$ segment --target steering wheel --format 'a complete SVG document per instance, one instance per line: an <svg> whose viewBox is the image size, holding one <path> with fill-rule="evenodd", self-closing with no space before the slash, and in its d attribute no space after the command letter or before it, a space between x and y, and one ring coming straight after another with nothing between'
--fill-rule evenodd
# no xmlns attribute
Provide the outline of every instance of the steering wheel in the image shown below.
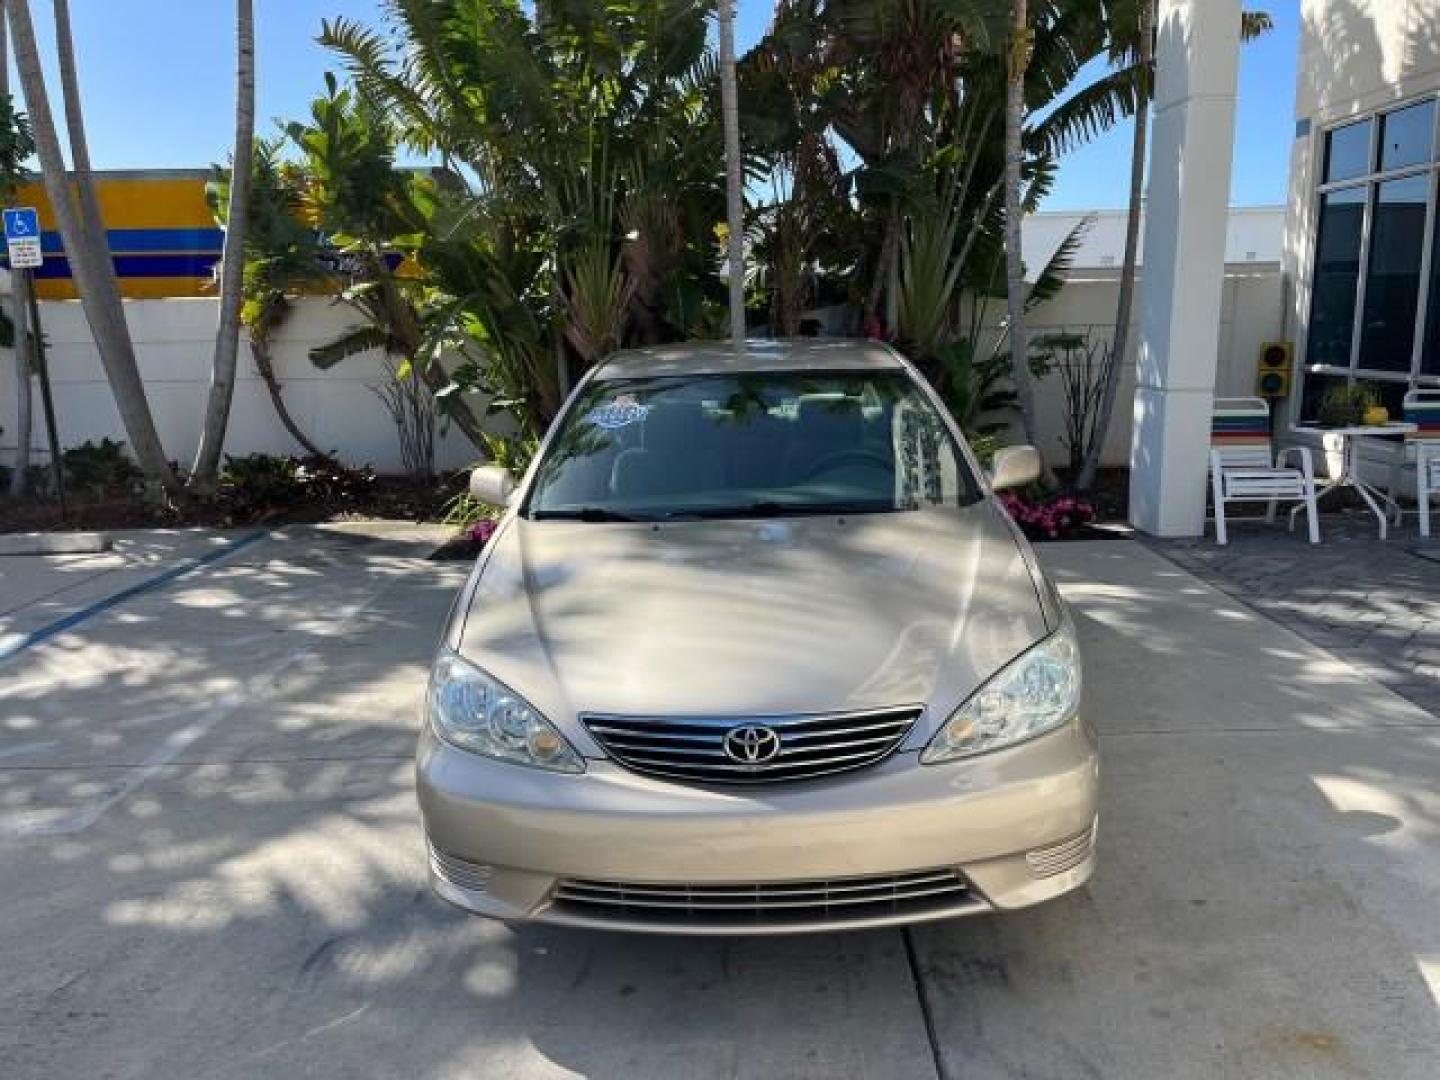
<svg viewBox="0 0 1440 1080"><path fill-rule="evenodd" d="M891 460L875 452L860 450L849 450L836 452L825 456L815 463L803 477L803 481L808 481L824 474L849 465L869 466L890 473L894 472Z"/></svg>

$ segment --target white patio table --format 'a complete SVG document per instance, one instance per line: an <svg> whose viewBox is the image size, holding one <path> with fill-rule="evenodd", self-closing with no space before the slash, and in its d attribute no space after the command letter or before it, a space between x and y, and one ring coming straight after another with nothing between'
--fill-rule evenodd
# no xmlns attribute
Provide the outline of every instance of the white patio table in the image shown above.
<svg viewBox="0 0 1440 1080"><path fill-rule="evenodd" d="M1387 537L1390 514L1394 514L1397 524L1400 519L1400 507L1389 494L1363 481L1359 476L1358 439L1369 436L1401 436L1415 432L1418 427L1412 423L1396 421L1378 425L1361 424L1341 427L1324 427L1306 424L1296 425L1291 429L1294 433L1322 437L1333 436L1340 441L1341 465L1339 474L1317 489L1317 502L1336 489L1347 486L1355 489L1379 521L1379 538L1384 541ZM1292 529L1295 514L1298 510L1291 510Z"/></svg>

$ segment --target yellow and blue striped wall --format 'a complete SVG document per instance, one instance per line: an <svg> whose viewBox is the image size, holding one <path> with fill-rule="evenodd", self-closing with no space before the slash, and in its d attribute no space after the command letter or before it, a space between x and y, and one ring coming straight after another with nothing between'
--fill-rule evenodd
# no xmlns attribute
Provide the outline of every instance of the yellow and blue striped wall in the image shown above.
<svg viewBox="0 0 1440 1080"><path fill-rule="evenodd" d="M221 256L223 236L206 201L206 185L212 177L210 170L148 170L95 173L96 194L123 297L136 299L151 298L216 296L213 268ZM75 299L76 294L58 230L42 184L37 181L20 188L13 204L38 208L46 264L35 272L37 296L44 300Z"/></svg>

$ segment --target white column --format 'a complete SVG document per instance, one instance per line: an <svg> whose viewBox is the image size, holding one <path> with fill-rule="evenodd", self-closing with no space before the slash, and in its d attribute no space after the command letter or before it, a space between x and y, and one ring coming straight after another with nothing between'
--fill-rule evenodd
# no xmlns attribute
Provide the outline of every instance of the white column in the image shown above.
<svg viewBox="0 0 1440 1080"><path fill-rule="evenodd" d="M1135 528L1157 536L1197 536L1203 533L1206 465L1217 362L1233 141L1241 10L1240 0L1158 0L1157 74L1144 243L1144 276L1131 460L1130 519Z"/></svg>

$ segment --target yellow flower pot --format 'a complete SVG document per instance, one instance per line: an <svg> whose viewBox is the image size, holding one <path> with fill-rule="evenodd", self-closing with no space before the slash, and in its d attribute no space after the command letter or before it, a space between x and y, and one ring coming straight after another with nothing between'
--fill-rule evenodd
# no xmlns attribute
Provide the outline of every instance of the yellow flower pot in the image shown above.
<svg viewBox="0 0 1440 1080"><path fill-rule="evenodd" d="M1362 416L1364 424L1368 426L1378 426L1386 424L1390 420L1388 409L1380 405L1365 408Z"/></svg>

